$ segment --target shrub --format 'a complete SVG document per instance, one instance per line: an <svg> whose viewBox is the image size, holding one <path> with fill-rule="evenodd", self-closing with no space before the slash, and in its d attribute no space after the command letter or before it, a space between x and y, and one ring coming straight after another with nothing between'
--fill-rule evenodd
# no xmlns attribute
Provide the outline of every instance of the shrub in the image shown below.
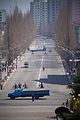
<svg viewBox="0 0 80 120"><path fill-rule="evenodd" d="M67 113L63 113L63 120L80 120L80 113L70 113L72 114Z"/></svg>

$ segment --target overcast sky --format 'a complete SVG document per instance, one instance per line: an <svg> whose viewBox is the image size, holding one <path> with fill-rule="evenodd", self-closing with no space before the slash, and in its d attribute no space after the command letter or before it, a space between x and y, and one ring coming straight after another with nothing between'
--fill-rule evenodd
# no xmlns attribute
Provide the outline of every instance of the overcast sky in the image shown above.
<svg viewBox="0 0 80 120"><path fill-rule="evenodd" d="M22 10L23 13L27 13L25 12L30 10L30 2L34 0L0 0L0 9L6 9L7 12L10 12L10 7L13 11L13 9L17 2L18 7Z"/></svg>

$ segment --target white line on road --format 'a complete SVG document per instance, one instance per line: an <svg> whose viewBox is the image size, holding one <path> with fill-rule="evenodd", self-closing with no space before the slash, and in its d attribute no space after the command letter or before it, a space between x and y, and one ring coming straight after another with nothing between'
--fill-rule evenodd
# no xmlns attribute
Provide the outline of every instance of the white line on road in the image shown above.
<svg viewBox="0 0 80 120"><path fill-rule="evenodd" d="M40 80L41 72L43 65L44 56L42 56L41 65L40 64L40 69L38 77L38 80ZM37 82L37 87L39 87L40 82Z"/></svg>

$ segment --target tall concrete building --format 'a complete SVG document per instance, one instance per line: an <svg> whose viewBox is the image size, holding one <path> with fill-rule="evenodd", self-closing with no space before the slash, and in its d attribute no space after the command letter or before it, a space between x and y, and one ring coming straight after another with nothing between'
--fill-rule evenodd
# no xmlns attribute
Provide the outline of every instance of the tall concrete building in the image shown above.
<svg viewBox="0 0 80 120"><path fill-rule="evenodd" d="M72 22L74 24L79 24L80 26L80 0L70 0L71 4L70 2L71 6L70 5L71 10L70 8Z"/></svg>
<svg viewBox="0 0 80 120"><path fill-rule="evenodd" d="M0 10L0 30L3 30L6 22L6 10Z"/></svg>
<svg viewBox="0 0 80 120"><path fill-rule="evenodd" d="M47 31L46 32L47 26L48 16L47 12L48 14L47 9L48 11L47 6L47 1L45 0L34 0L32 3L31 1L30 8L32 15L35 27L36 27L37 33L37 34L41 34L45 35Z"/></svg>
<svg viewBox="0 0 80 120"><path fill-rule="evenodd" d="M70 9L69 7L70 11L70 18L73 28L75 32L78 45L78 48L80 48L80 0L72 0L68 1L69 3Z"/></svg>
<svg viewBox="0 0 80 120"><path fill-rule="evenodd" d="M58 16L60 9L61 0L47 0L48 4L48 25L49 31L49 35L52 36L54 35L54 30L55 22Z"/></svg>
<svg viewBox="0 0 80 120"><path fill-rule="evenodd" d="M6 10L0 10L0 23L2 23L6 22Z"/></svg>

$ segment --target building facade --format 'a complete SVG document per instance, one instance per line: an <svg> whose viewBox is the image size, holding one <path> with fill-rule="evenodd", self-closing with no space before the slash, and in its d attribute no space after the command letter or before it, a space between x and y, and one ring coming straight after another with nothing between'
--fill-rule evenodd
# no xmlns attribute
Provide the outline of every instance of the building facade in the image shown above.
<svg viewBox="0 0 80 120"><path fill-rule="evenodd" d="M0 30L3 30L6 22L6 10L0 10Z"/></svg>
<svg viewBox="0 0 80 120"><path fill-rule="evenodd" d="M79 50L80 48L80 26L74 26L74 31L76 35L77 43Z"/></svg>
<svg viewBox="0 0 80 120"><path fill-rule="evenodd" d="M69 1L70 7L70 18L73 28L74 31L76 36L78 48L80 48L80 0L71 0Z"/></svg>
<svg viewBox="0 0 80 120"><path fill-rule="evenodd" d="M6 10L0 10L0 23L2 23L6 22Z"/></svg>
<svg viewBox="0 0 80 120"><path fill-rule="evenodd" d="M72 21L73 24L79 24L80 26L80 0L72 0L72 4L71 7L72 5L71 9Z"/></svg>
<svg viewBox="0 0 80 120"><path fill-rule="evenodd" d="M54 35L54 31L55 23L57 19L60 9L61 5L61 0L47 0L48 6L48 22L49 34L47 35L52 36Z"/></svg>

